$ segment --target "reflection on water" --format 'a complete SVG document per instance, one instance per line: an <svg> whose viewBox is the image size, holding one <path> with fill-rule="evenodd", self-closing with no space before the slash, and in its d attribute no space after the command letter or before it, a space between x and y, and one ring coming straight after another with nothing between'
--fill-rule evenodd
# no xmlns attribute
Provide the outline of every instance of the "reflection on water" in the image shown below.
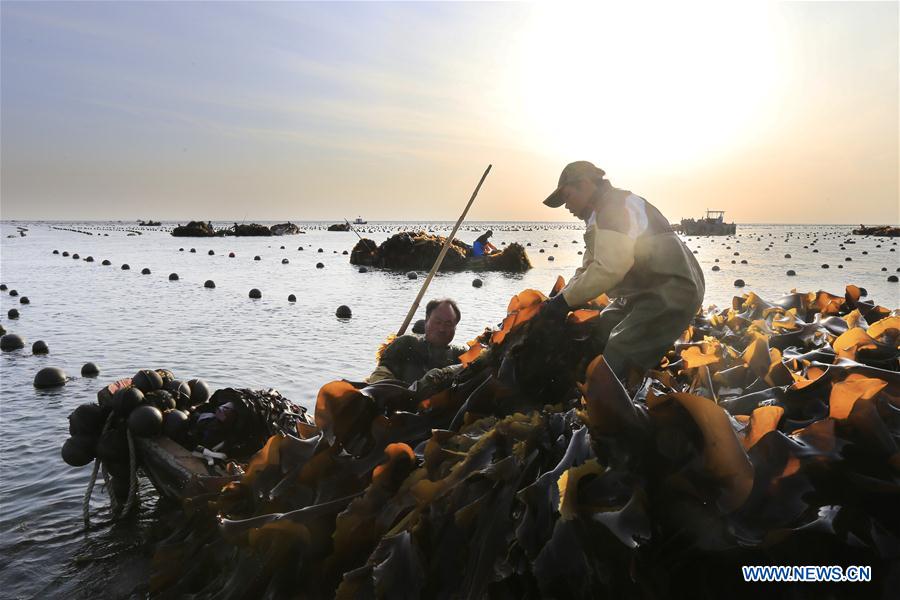
<svg viewBox="0 0 900 600"><path fill-rule="evenodd" d="M22 313L18 321L2 320L5 329L26 337L26 349L0 355L0 545L6 566L0 574L0 588L7 597L124 597L145 592L151 543L167 531L163 524L174 507L159 501L151 486L143 480L141 509L134 519L111 524L104 492L98 485L91 507L93 526L85 533L80 511L91 468L72 469L62 462L58 450L68 434L67 414L81 403L93 401L101 386L147 367L172 369L179 378L202 377L215 387L277 388L293 401L312 408L318 388L330 379L362 379L373 367L375 350L398 328L424 280L371 268L360 274L340 252L351 249L357 239L353 232L325 232L319 224L301 224L309 233L289 237L186 239L147 229L139 236L128 236L131 224L56 224L60 227L110 234L89 236L36 223L2 224L0 280L32 300L27 306L5 293L0 294L2 314L14 307ZM824 289L840 293L848 282L864 286L875 301L891 308L898 307L898 286L885 280L899 267L896 241L854 237L842 250L839 244L848 238L850 226L740 226L738 238L694 238L686 241L706 271L707 304L729 305L732 295L751 290L768 299L790 291ZM581 263L582 225L485 223L461 230L460 238L470 243L483 229L492 228L496 246L515 241L525 244L535 268L526 273L440 273L433 281L416 317L423 318L425 301L433 297L454 297L464 313L455 341L465 342L502 319L510 297L526 286L548 291L559 273L568 278ZM37 390L31 386L34 375L42 366L62 367L71 379L63 389ZM363 234L381 243L392 231L393 224L369 224ZM50 346L49 356L31 356L29 345L40 338ZM95 379L79 376L82 364L96 362L102 373ZM92 263L52 254L53 249L95 257ZM350 305L354 318L340 321L333 314L340 304ZM261 300L247 298L253 287L262 290ZM446 233L452 224L424 224ZM30 228L26 237L17 237L16 225ZM743 291L733 287L737 277L747 281ZM202 287L208 278L217 284L213 290ZM485 284L479 289L471 285L476 276ZM798 276L785 276L790 267ZM167 280L174 271L179 281Z"/></svg>

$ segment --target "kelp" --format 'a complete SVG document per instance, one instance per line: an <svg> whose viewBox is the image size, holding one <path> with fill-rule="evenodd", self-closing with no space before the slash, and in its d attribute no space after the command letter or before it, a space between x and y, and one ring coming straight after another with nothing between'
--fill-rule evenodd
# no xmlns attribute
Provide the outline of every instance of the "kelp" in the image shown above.
<svg viewBox="0 0 900 600"><path fill-rule="evenodd" d="M350 253L350 263L354 265L369 266L401 270L429 270L435 262L446 241L445 237L421 231L417 232L401 232L393 235L379 245L371 239L361 237ZM441 271L477 270L519 272L527 271L532 265L523 246L514 242L505 247L502 251L477 257L473 256L471 247L454 237L440 266Z"/></svg>
<svg viewBox="0 0 900 600"><path fill-rule="evenodd" d="M417 405L407 389L394 383L368 385L336 380L323 386L316 402L316 429L273 437L251 461L242 477L215 493L186 500L190 521L158 548L152 589L161 597L515 598L719 598L734 591L747 595L763 589L742 582L740 565L871 565L874 577L861 593L887 596L900 575L900 314L861 301L850 286L843 297L818 291L767 302L752 293L735 298L729 308L702 310L653 371L620 383L590 340L593 326L608 298L600 298L570 312L565 322L544 319L539 309L548 296L528 289L512 298L501 324L469 343L464 369L449 388ZM777 588L792 597L821 595L823 587L806 582ZM826 590L829 597L860 594L859 583Z"/></svg>

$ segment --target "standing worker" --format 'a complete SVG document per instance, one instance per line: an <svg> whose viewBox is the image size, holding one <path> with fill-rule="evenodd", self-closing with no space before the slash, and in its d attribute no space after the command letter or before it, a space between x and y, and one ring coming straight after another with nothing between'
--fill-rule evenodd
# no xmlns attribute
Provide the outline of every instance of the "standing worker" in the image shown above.
<svg viewBox="0 0 900 600"><path fill-rule="evenodd" d="M615 188L604 178L605 172L588 161L577 161L566 166L560 176L557 188L543 203L551 207L565 206L572 214L586 222L584 261L563 289L543 306L542 313L549 318L564 319L571 308L576 308L604 293L615 300L602 311L594 324L595 330L591 337L596 353L601 353L614 373L624 384L631 367L644 371L655 366L678 337L687 327L701 306L705 290L705 283L701 268L690 251L672 229L667 219L650 203L629 191Z"/></svg>

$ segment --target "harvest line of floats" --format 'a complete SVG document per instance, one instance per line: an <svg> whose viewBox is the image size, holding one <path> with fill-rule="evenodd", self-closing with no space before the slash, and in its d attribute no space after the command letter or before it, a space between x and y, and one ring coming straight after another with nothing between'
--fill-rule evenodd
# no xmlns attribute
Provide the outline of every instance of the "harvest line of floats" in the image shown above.
<svg viewBox="0 0 900 600"><path fill-rule="evenodd" d="M794 293L769 303L751 292L734 298L730 306L700 313L647 379L622 386L590 348L588 332L608 300L603 296L572 312L559 326L536 318L545 294L529 289L512 298L502 323L470 342L461 375L450 389L418 403L397 381L372 385L343 380L324 384L316 400L315 418L274 391L223 389L211 394L196 382L183 383L168 370L145 370L101 389L97 401L73 411L63 455L70 464L86 464L97 456L119 507L133 505L134 471L122 458L130 455L162 494L177 499L185 508L184 523L157 547L150 591L171 597L484 597L716 597L737 586L741 564L866 564L873 567L873 587L883 590L900 545L900 362L900 313L864 300L861 289L850 285L842 296L824 292Z"/></svg>

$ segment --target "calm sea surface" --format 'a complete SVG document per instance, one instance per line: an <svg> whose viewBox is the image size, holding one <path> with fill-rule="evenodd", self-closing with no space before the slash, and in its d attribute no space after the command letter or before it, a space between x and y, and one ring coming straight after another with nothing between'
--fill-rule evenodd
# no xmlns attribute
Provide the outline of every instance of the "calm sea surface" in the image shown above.
<svg viewBox="0 0 900 600"><path fill-rule="evenodd" d="M336 378L360 379L372 371L375 350L400 324L424 279L375 269L359 274L342 252L350 251L357 239L353 232L326 232L324 223L298 223L307 234L268 238L171 238L171 222L158 229L134 227L131 223L2 222L0 246L0 281L31 300L27 306L2 291L0 321L6 330L26 338L26 349L0 354L0 563L0 597L14 598L143 596L156 524L172 514L173 507L162 502L145 481L138 517L110 525L106 494L97 487L92 506L92 529L84 531L80 509L91 467L71 468L60 459L59 448L68 435L67 415L81 403L94 401L101 386L145 368L170 368L179 379L204 378L213 390L222 387L276 388L296 403L312 408L319 386ZM728 305L733 295L751 290L770 300L794 289L842 292L848 282L864 287L875 302L893 309L900 306L900 285L886 281L900 266L898 240L850 236L851 226L739 225L736 238L688 238L707 277L706 304ZM583 225L548 223L479 223L463 229L458 236L469 243L485 228L493 228L495 245L517 241L527 245L534 268L525 274L441 273L433 281L425 298L450 296L457 300L463 313L456 340L463 343L502 319L510 296L527 287L548 291L558 273L568 278L580 263ZM452 224L371 223L361 227L364 235L380 242L399 229L431 228L446 235ZM63 368L72 379L64 388L42 392L31 386L35 372L48 365ZM102 370L97 379L79 377L81 366L91 360ZM354 318L342 322L333 315L339 304L350 305ZM29 349L35 340L45 340L51 353L34 357ZM8 320L6 311L15 307L22 313L18 320ZM260 301L247 298L251 287L263 291ZM747 282L742 291L732 285L737 277ZM202 287L207 278L217 283L213 291ZM63 251L80 254L80 260L60 256ZM470 285L476 276L485 282L480 289ZM90 231L92 236L52 227ZM167 280L174 271L180 281ZM298 302L286 301L293 292Z"/></svg>

